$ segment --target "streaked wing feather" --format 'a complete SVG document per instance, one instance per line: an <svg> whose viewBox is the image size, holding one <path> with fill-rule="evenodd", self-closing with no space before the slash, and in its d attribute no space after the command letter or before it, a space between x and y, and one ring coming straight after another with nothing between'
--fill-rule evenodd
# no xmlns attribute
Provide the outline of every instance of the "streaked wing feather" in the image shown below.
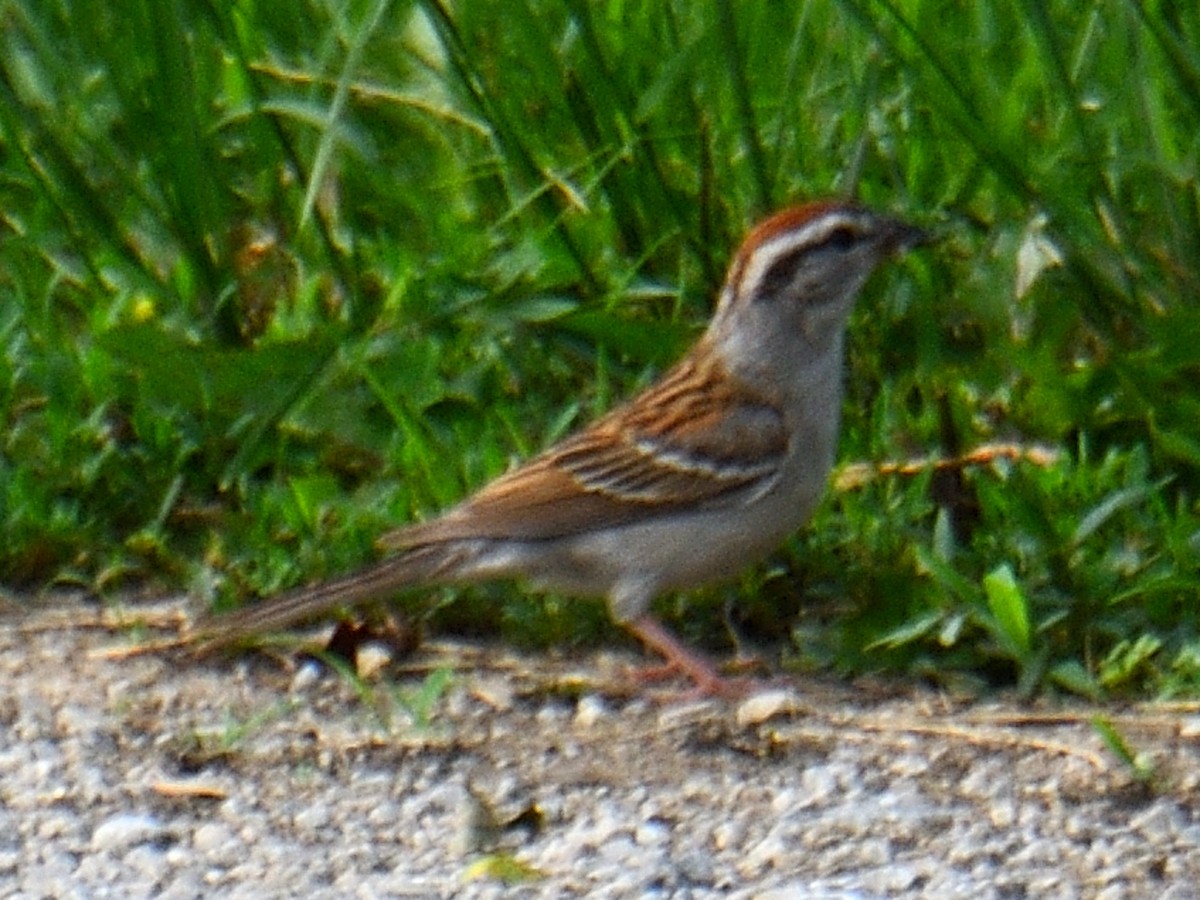
<svg viewBox="0 0 1200 900"><path fill-rule="evenodd" d="M646 519L647 513L668 515L682 509L722 502L749 502L772 486L788 448L787 429L777 408L714 370L702 370L686 359L654 388L512 472L501 477L440 518L384 536L380 545L394 550L434 542L475 537L545 539Z"/></svg>

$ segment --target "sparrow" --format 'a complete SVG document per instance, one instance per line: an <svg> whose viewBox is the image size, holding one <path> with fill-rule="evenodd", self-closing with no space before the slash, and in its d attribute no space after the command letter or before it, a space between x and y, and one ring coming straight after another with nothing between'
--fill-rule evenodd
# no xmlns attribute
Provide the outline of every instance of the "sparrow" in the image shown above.
<svg viewBox="0 0 1200 900"><path fill-rule="evenodd" d="M200 622L195 634L204 649L306 620L335 609L390 596L405 588L517 578L545 592L606 599L612 618L693 681L699 693L736 694L743 689L664 627L649 610L656 596L725 580L762 558L806 522L822 496L834 460L839 431L846 327L855 300L874 271L888 258L927 241L927 232L849 200L814 201L778 212L751 229L731 262L708 329L677 364L645 391L491 483L436 518L390 532L378 542L386 557L344 577L300 588L236 612Z"/></svg>

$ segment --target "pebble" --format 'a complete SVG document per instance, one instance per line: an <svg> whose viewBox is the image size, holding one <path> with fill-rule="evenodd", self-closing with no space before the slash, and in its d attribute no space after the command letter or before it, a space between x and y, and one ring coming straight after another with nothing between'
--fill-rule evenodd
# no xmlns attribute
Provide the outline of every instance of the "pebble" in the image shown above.
<svg viewBox="0 0 1200 900"><path fill-rule="evenodd" d="M780 689L771 689L755 693L739 704L734 718L740 727L748 727L764 723L774 718L792 714L800 708L799 698L794 692Z"/></svg>
<svg viewBox="0 0 1200 900"><path fill-rule="evenodd" d="M133 813L119 813L109 817L98 826L92 834L91 849L96 852L116 852L125 850L132 846L155 840L166 832L162 823L152 815Z"/></svg>
<svg viewBox="0 0 1200 900"><path fill-rule="evenodd" d="M603 698L593 694L582 696L577 704L574 720L575 725L584 729L591 728L608 715L608 708Z"/></svg>
<svg viewBox="0 0 1200 900"><path fill-rule="evenodd" d="M658 846L666 844L670 837L670 831L664 822L654 820L637 824L634 834L634 842L640 846Z"/></svg>
<svg viewBox="0 0 1200 900"><path fill-rule="evenodd" d="M1162 788L1146 797L1080 716L1077 725L1024 726L1011 732L1014 742L962 740L951 726L922 733L855 727L856 714L873 723L914 721L924 714L918 702L870 699L818 702L784 690L732 706L711 700L667 706L591 692L573 703L540 694L510 672L551 672L549 655L492 667L485 688L466 689L463 675L429 730L396 722L389 731L337 680L314 686L300 668L290 685L268 666L164 665L155 660L104 658L102 630L18 629L0 622L0 669L9 726L0 734L0 895L20 897L197 897L297 896L323 898L636 896L786 900L791 898L966 897L1157 897L1196 900L1200 883L1200 797L1189 788L1200 769L1200 746L1165 728L1139 741L1139 751L1152 755ZM466 879L470 865L487 853L525 868L532 880L511 886L491 878ZM465 812L478 788L497 809L496 821L459 851ZM158 796L140 786L185 778L220 782L224 797ZM194 748L197 735L237 736L208 758ZM1086 754L1040 752L1037 747L1079 746Z"/></svg>
<svg viewBox="0 0 1200 900"><path fill-rule="evenodd" d="M233 847L236 843L236 839L232 831L227 825L220 823L206 823L199 826L192 835L192 846L198 852L210 857L220 851Z"/></svg>

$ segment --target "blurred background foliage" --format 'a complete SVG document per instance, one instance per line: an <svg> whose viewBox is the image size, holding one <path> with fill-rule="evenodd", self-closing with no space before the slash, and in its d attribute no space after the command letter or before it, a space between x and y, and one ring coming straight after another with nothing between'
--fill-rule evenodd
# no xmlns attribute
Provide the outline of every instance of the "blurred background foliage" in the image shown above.
<svg viewBox="0 0 1200 900"><path fill-rule="evenodd" d="M1200 689L1200 306L1200 187L1200 8L1164 0L986 4L893 0L626 3L622 0L212 2L208 0L0 0L0 582L21 593L72 583L104 598L138 586L189 589L203 605L226 605L346 570L368 558L381 531L440 508L647 382L699 333L738 236L758 217L801 197L850 194L939 230L943 241L876 278L853 323L842 460L852 462L811 527L729 590L664 600L664 611L694 640L727 647L729 633L785 642L790 667L918 673L948 684L1192 696ZM602 607L499 586L411 600L436 626L546 646L608 635ZM969 465L891 472L882 464L920 455L949 461L989 443L1008 447Z"/></svg>

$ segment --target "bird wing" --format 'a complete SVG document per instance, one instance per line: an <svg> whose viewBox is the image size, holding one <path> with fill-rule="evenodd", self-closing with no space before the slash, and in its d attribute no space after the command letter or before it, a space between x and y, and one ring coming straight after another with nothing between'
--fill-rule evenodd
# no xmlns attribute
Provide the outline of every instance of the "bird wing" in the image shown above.
<svg viewBox="0 0 1200 900"><path fill-rule="evenodd" d="M433 542L478 537L534 540L554 538L716 504L751 502L774 485L788 449L788 434L779 409L721 373L686 360L647 392L508 474L503 475L442 517L397 531L380 540L383 548L400 549Z"/></svg>

